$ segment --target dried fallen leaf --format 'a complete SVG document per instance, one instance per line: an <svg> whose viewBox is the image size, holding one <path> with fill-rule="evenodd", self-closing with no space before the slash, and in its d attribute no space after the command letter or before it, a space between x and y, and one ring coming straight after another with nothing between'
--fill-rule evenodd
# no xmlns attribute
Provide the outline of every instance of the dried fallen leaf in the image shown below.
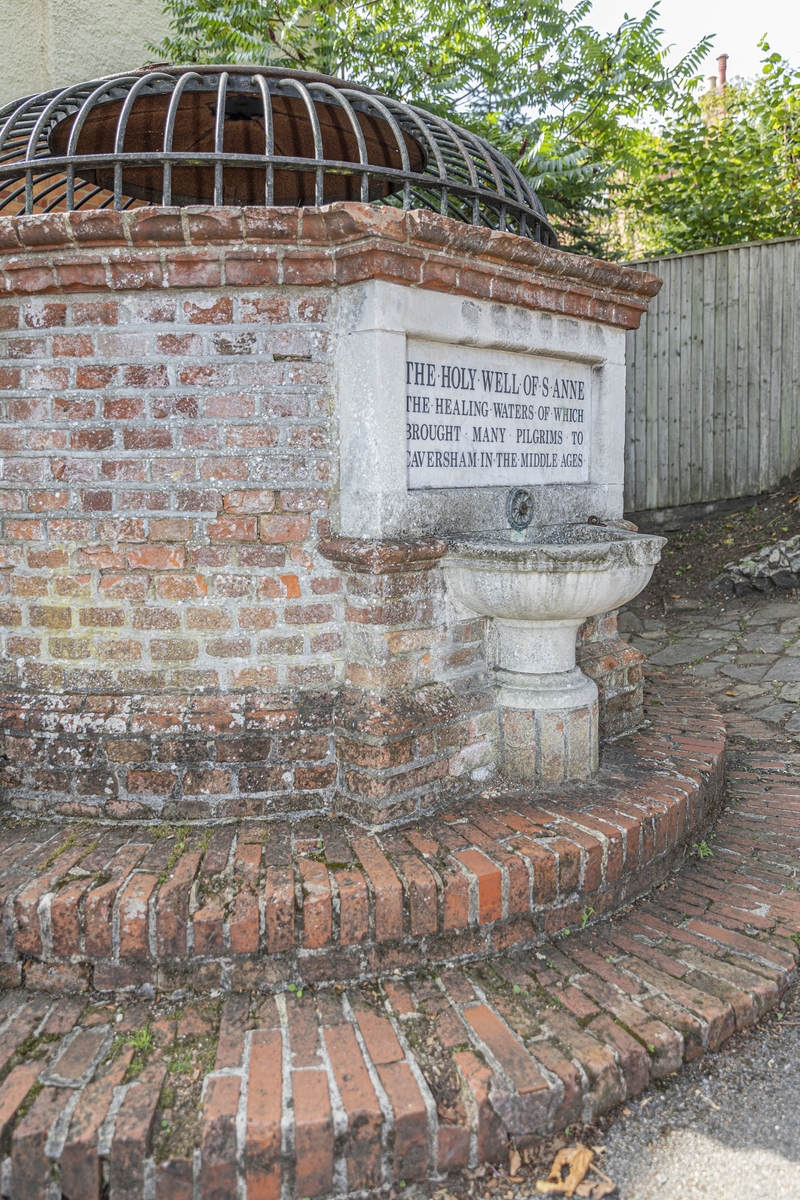
<svg viewBox="0 0 800 1200"><path fill-rule="evenodd" d="M565 1195L568 1199L574 1196L580 1184L582 1184L594 1158L593 1151L578 1142L575 1146L562 1149L557 1153L551 1168L547 1181L537 1180L536 1189L542 1194L556 1193ZM565 1167L569 1169L566 1179L562 1179L562 1172Z"/></svg>
<svg viewBox="0 0 800 1200"><path fill-rule="evenodd" d="M602 1200L606 1197L611 1195L617 1190L614 1181L593 1163L588 1170L597 1175L599 1179L587 1179L576 1188L575 1195L583 1200Z"/></svg>
<svg viewBox="0 0 800 1200"><path fill-rule="evenodd" d="M601 1181L610 1186L612 1190L616 1187L613 1181L596 1163L592 1163L590 1170L599 1177Z"/></svg>
<svg viewBox="0 0 800 1200"><path fill-rule="evenodd" d="M599 1175L601 1179L605 1183L610 1183L613 1187L617 1187L610 1175L606 1175L606 1172L602 1171L596 1163L592 1163L589 1170L594 1172L595 1175ZM602 1146L601 1150L607 1147Z"/></svg>
<svg viewBox="0 0 800 1200"><path fill-rule="evenodd" d="M512 1177L518 1175L522 1162L522 1156L515 1148L511 1148L509 1155L509 1173Z"/></svg>
<svg viewBox="0 0 800 1200"><path fill-rule="evenodd" d="M575 1195L583 1200L603 1200L603 1198L611 1195L617 1190L614 1182L608 1178L604 1180L584 1181L576 1190Z"/></svg>

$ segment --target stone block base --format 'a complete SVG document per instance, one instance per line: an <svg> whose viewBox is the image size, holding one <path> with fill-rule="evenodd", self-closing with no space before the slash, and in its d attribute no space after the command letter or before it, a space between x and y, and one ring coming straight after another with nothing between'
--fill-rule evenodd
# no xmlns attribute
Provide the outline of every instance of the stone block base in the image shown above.
<svg viewBox="0 0 800 1200"><path fill-rule="evenodd" d="M535 786L560 784L572 780L588 779L597 772L599 758L598 705L591 705L564 711L543 711L506 708L500 710L500 725L502 733L502 774L510 780Z"/></svg>
<svg viewBox="0 0 800 1200"><path fill-rule="evenodd" d="M585 776L597 766L598 741L628 732L642 722L642 655L605 629L578 641L578 663L599 689L599 706L559 715L499 707L484 674L471 668L459 681L377 691L349 686L338 690L205 696L36 695L8 692L0 697L0 798L7 809L39 817L99 817L118 820L205 820L211 818L273 817L338 811L372 826L403 820L471 797L496 778L499 759L509 780L539 787ZM482 623L475 620L461 630L457 653L472 664L482 651Z"/></svg>
<svg viewBox="0 0 800 1200"><path fill-rule="evenodd" d="M373 695L356 690L200 697L173 695L149 697L0 695L0 797L6 810L32 816L147 821L201 821L209 819L297 817L312 813L348 812L358 821L376 825L414 816L473 795L496 755L497 721L492 692L486 688L460 691L446 685L431 685L406 694Z"/></svg>

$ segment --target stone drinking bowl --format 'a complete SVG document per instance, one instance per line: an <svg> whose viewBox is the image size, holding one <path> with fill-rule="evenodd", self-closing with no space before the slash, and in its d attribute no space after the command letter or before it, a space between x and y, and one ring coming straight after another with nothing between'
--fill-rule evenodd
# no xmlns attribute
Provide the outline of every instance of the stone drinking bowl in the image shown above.
<svg viewBox="0 0 800 1200"><path fill-rule="evenodd" d="M596 687L575 665L576 632L587 618L613 610L631 600L648 584L666 539L602 525L563 523L527 528L480 532L451 537L443 565L451 594L471 611L492 618L496 637L497 682L503 686L500 702L510 707L533 708L544 705L549 709L572 708L596 698ZM537 702L531 691L545 692Z"/></svg>

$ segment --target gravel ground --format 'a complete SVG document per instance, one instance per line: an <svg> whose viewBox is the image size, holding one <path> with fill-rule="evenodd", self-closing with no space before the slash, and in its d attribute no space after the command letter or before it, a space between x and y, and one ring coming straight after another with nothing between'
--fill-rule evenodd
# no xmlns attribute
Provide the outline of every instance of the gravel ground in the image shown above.
<svg viewBox="0 0 800 1200"><path fill-rule="evenodd" d="M610 1123L604 1137L603 1167L618 1184L620 1200L796 1200L800 1195L800 996L796 988L782 1011L768 1018L758 1029L735 1036L720 1052L684 1069L673 1078L651 1088Z"/></svg>

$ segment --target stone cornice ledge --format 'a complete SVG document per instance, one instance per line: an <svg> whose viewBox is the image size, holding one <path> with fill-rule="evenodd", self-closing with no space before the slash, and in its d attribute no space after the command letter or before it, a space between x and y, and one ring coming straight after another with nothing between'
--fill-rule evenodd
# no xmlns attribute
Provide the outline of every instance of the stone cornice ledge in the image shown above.
<svg viewBox="0 0 800 1200"><path fill-rule="evenodd" d="M413 540L373 540L338 537L319 542L319 552L343 571L375 575L424 570L434 567L447 551L447 542L442 539L432 538Z"/></svg>
<svg viewBox="0 0 800 1200"><path fill-rule="evenodd" d="M125 212L95 210L0 218L0 294L29 295L43 292L115 290L162 287L298 285L340 285L376 278L596 320L634 329L663 281L648 272L548 248L516 234L467 225L425 210L403 210L352 203L338 203L322 208L142 208Z"/></svg>

